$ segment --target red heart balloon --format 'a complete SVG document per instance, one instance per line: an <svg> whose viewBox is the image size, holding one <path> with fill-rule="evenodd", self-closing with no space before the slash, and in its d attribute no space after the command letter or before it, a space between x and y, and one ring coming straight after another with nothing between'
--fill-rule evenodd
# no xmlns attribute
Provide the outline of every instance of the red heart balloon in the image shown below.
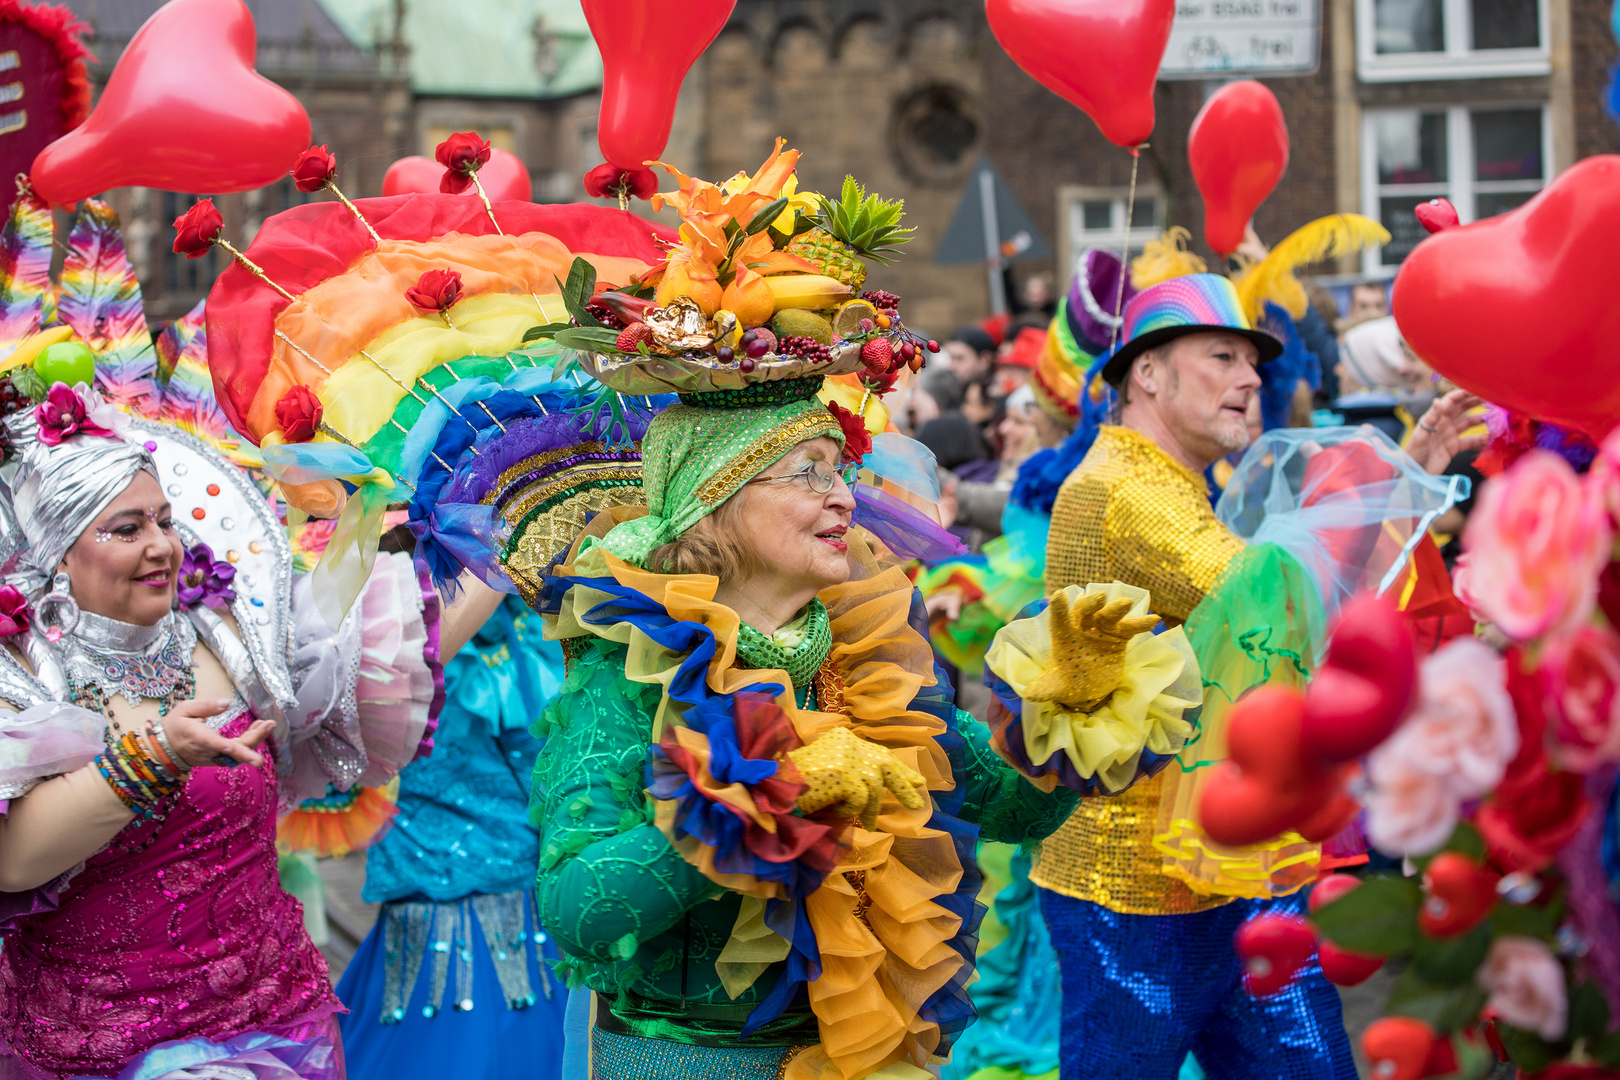
<svg viewBox="0 0 1620 1080"><path fill-rule="evenodd" d="M1620 418L1620 305L1614 302L1612 258L1620 243L1620 155L1599 155L1575 163L1526 204L1504 215L1442 231L1420 242L1400 268L1391 300L1405 342L1438 372L1489 401L1535 418L1571 426L1600 441Z"/></svg>
<svg viewBox="0 0 1620 1080"><path fill-rule="evenodd" d="M1444 939L1462 936L1481 923L1497 903L1499 877L1459 852L1442 852L1431 860L1423 876L1425 898L1419 913L1419 928L1430 937Z"/></svg>
<svg viewBox="0 0 1620 1080"><path fill-rule="evenodd" d="M1432 234L1458 225L1460 220L1454 205L1446 198L1435 198L1419 204L1414 210L1414 215L1427 233Z"/></svg>
<svg viewBox="0 0 1620 1080"><path fill-rule="evenodd" d="M1281 107L1271 90L1253 79L1226 84L1209 97L1193 121L1188 138L1188 161L1205 206L1205 240L1213 250L1224 257L1237 249L1257 208L1271 194L1285 172L1289 159L1289 136Z"/></svg>
<svg viewBox="0 0 1620 1080"><path fill-rule="evenodd" d="M1317 945L1316 935L1305 920L1297 916L1268 914L1254 917L1241 924L1234 936L1234 948L1244 963L1244 987L1254 997L1270 996L1286 988L1309 961Z"/></svg>
<svg viewBox="0 0 1620 1080"><path fill-rule="evenodd" d="M1416 648L1407 620L1390 600L1364 594L1347 601L1333 629L1326 656L1307 690L1303 726L1305 750L1322 763L1348 762L1369 752L1390 736L1412 708L1417 686Z"/></svg>
<svg viewBox="0 0 1620 1080"><path fill-rule="evenodd" d="M725 26L737 0L582 0L582 6L602 59L604 77L597 138L605 160L623 170L636 170L663 153L670 133L676 101L683 80L692 65Z"/></svg>
<svg viewBox="0 0 1620 1080"><path fill-rule="evenodd" d="M489 161L477 171L478 178L492 203L514 200L533 201L532 179L525 165L514 153L500 149L492 149ZM385 173L382 190L383 197L415 193L438 193L445 168L434 159L421 156L410 156L394 162Z"/></svg>
<svg viewBox="0 0 1620 1080"><path fill-rule="evenodd" d="M35 192L52 204L66 204L117 187L134 185L173 191L217 194L255 189L282 178L311 141L309 116L294 96L255 72L256 28L243 0L170 0L146 21L126 46L94 110L83 125L47 146L34 160L30 176Z"/></svg>
<svg viewBox="0 0 1620 1080"><path fill-rule="evenodd" d="M1234 705L1228 717L1228 760L1220 766L1199 797L1198 818L1206 834L1217 843L1234 846L1257 844L1308 822L1341 792L1337 774L1318 767L1303 749L1304 698L1294 690L1278 686L1262 686Z"/></svg>
<svg viewBox="0 0 1620 1080"><path fill-rule="evenodd" d="M1159 67L1165 52L1175 12L1175 0L987 0L986 13L993 34L1012 59L1033 78L1089 115L1109 141L1126 148L1146 142L1155 124L1154 91Z"/></svg>

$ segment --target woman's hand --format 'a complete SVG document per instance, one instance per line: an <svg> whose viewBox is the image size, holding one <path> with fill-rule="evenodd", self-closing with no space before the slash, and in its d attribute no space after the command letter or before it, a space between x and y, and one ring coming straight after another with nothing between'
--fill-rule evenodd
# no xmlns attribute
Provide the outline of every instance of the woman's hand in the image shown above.
<svg viewBox="0 0 1620 1080"><path fill-rule="evenodd" d="M859 816L863 827L869 830L875 829L885 789L891 790L904 808L915 810L923 808L926 779L902 763L887 749L858 737L847 728L834 728L809 745L787 753L809 789L797 800L798 809L809 814L837 803L842 804L839 811L847 816Z"/></svg>
<svg viewBox="0 0 1620 1080"><path fill-rule="evenodd" d="M1435 401L1414 428L1406 447L1408 454L1431 475L1442 475L1458 453L1483 447L1489 438L1485 433L1466 437L1461 433L1479 422L1468 416L1467 412L1483 403L1483 399L1462 390L1453 390Z"/></svg>
<svg viewBox="0 0 1620 1080"><path fill-rule="evenodd" d="M211 728L205 721L229 707L230 699L193 699L177 703L160 722L170 744L188 769L219 764L220 757L254 766L263 765L263 757L254 750L275 730L275 722L268 720L257 720L238 737L228 738Z"/></svg>

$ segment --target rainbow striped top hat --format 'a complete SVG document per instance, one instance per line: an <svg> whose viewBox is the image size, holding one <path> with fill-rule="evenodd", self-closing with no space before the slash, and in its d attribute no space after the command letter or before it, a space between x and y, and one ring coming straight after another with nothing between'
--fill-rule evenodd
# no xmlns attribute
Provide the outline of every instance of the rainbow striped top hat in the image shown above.
<svg viewBox="0 0 1620 1080"><path fill-rule="evenodd" d="M1268 362L1280 355L1284 345L1273 335L1251 327L1234 286L1226 276L1205 273L1176 277L1139 292L1124 308L1122 335L1124 342L1103 368L1104 380L1116 386L1122 382L1133 360L1142 353L1182 335L1206 331L1227 331L1246 337L1258 347L1260 364Z"/></svg>

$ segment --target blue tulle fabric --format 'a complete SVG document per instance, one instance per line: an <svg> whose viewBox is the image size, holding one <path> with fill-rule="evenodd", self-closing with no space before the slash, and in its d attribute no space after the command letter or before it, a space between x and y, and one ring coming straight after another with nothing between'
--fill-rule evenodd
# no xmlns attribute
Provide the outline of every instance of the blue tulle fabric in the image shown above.
<svg viewBox="0 0 1620 1080"><path fill-rule="evenodd" d="M1190 1052L1212 1080L1355 1080L1357 1072L1345 1030L1337 990L1325 980L1314 957L1286 990L1266 998L1252 998L1242 987L1243 966L1232 947L1232 936L1243 921L1261 913L1303 915L1306 893L1275 900L1238 900L1204 912L1170 916L1124 914L1042 889L1038 895L1062 969L1062 1076L1067 1077L1127 1077L1131 1080L1176 1080Z"/></svg>
<svg viewBox="0 0 1620 1080"><path fill-rule="evenodd" d="M1267 432L1250 447L1232 475L1216 507L1216 517L1236 535L1250 544L1274 543L1284 549L1312 575L1329 622L1343 602L1360 591L1387 591L1398 579L1410 553L1438 516L1470 494L1470 480L1464 476L1431 476L1382 432L1365 425L1356 428L1282 429Z"/></svg>
<svg viewBox="0 0 1620 1080"><path fill-rule="evenodd" d="M542 638L542 620L514 597L508 597L470 642L445 667L446 699L432 756L412 763L400 774L399 812L389 832L367 852L366 902L418 899L447 901L478 893L498 894L531 888L538 859L538 838L528 819L528 779L541 744L528 729L560 686L563 670L561 647Z"/></svg>
<svg viewBox="0 0 1620 1080"><path fill-rule="evenodd" d="M341 1080L341 1060L331 1038L323 1035L303 1042L261 1032L250 1032L219 1042L202 1037L160 1044L134 1059L118 1076L116 1080L180 1080L201 1076L238 1077L254 1080Z"/></svg>
<svg viewBox="0 0 1620 1080"><path fill-rule="evenodd" d="M1259 328L1270 333L1283 343L1283 351L1278 357L1258 368L1261 379L1260 399L1263 429L1268 431L1289 426L1290 414L1296 387L1302 380L1314 391L1320 387L1321 379L1320 365L1315 354L1308 350L1295 323L1286 310L1273 302L1267 300Z"/></svg>

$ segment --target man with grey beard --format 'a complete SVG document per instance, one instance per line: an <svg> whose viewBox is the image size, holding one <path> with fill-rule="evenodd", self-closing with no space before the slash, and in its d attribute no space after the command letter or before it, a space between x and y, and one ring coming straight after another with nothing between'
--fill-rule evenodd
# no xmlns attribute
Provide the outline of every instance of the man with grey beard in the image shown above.
<svg viewBox="0 0 1620 1080"><path fill-rule="evenodd" d="M1289 988L1266 999L1251 998L1242 988L1242 966L1233 950L1233 933L1244 920L1262 911L1299 912L1303 893L1266 901L1205 894L1168 875L1155 839L1165 782L1178 763L1115 796L1085 799L1066 823L1042 844L1031 872L1063 973L1061 1073L1065 1080L1126 1076L1136 1080L1174 1080L1190 1051L1214 1080L1352 1080L1356 1074L1335 991L1313 961ZM1047 550L1046 591L1120 581L1149 590L1151 608L1171 627L1184 622L1245 544L1215 518L1204 475L1210 464L1251 441L1246 412L1262 381L1257 369L1283 350L1277 338L1249 326L1233 285L1223 276L1198 274L1174 278L1140 292L1123 310L1122 345L1101 370L1120 398L1117 422L1103 425L1083 460L1062 485L1054 506ZM1299 888L1299 881L1276 881L1278 895Z"/></svg>

